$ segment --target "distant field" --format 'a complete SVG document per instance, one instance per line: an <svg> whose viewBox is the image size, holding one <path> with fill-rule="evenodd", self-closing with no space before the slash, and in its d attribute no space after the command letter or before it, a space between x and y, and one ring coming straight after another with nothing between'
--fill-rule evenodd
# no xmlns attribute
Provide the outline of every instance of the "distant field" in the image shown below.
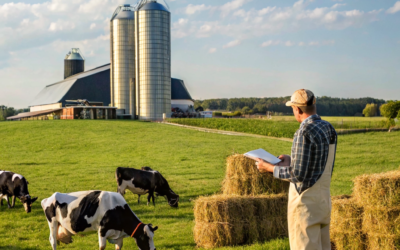
<svg viewBox="0 0 400 250"><path fill-rule="evenodd" d="M276 116L271 119L263 119L229 118L188 119L190 118L167 119L170 122L184 125L229 131L249 133L268 136L279 137L292 138L294 134L299 127L299 124L293 116ZM377 128L388 128L384 118L344 117L321 117L325 120L329 121L336 129L354 129Z"/></svg>
<svg viewBox="0 0 400 250"><path fill-rule="evenodd" d="M13 171L23 175L31 182L29 187L31 195L38 196L40 201L33 204L32 214L25 214L21 203L17 200L15 209L9 210L6 206L0 207L0 249L19 250L50 249L48 225L39 202L54 192L71 192L83 190L101 190L116 191L114 172L117 166L141 167L146 165L158 170L165 176L174 191L180 195L181 200L179 209L171 209L161 197L156 202L156 207L146 206L142 196L142 205L137 205L137 196L127 193L126 198L133 211L145 222L159 226L155 239L156 249L195 249L192 233L194 224L192 199L202 195L208 195L218 192L224 176L225 158L234 152L241 153L258 148L263 148L276 155L290 153L291 143L278 140L206 133L163 124L126 121L31 121L27 122L0 122L0 169ZM338 150L332 184L332 195L351 193L351 179L360 174L386 171L396 169L400 166L398 151L400 144L400 132L347 135L339 137ZM62 245L57 249L98 249L97 234L84 237L76 237L71 245ZM283 239L257 245L232 248L222 248L233 250L289 249L287 240ZM137 249L133 239L124 239L124 249ZM107 244L107 250L115 249L113 245Z"/></svg>

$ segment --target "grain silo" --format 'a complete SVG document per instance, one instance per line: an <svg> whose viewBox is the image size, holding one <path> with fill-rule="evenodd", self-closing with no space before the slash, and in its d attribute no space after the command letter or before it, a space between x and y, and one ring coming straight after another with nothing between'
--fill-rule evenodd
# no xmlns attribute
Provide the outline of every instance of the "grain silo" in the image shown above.
<svg viewBox="0 0 400 250"><path fill-rule="evenodd" d="M154 0L141 0L136 8L135 15L135 20L136 30L135 34L136 50L137 55L136 60L136 109L139 120L159 120L163 119L163 114L171 115L171 29L170 25L171 21L171 16L168 7Z"/></svg>
<svg viewBox="0 0 400 250"><path fill-rule="evenodd" d="M71 76L79 73L84 72L84 65L85 63L84 58L80 52L79 48L72 48L72 49L66 56L64 62L64 79L65 79Z"/></svg>
<svg viewBox="0 0 400 250"><path fill-rule="evenodd" d="M112 17L110 25L110 42L111 46L110 50L111 54L111 69L110 73L111 83L111 106L118 107L121 116L130 116L133 120L135 117L135 28L134 9L129 5L122 5L117 8Z"/></svg>

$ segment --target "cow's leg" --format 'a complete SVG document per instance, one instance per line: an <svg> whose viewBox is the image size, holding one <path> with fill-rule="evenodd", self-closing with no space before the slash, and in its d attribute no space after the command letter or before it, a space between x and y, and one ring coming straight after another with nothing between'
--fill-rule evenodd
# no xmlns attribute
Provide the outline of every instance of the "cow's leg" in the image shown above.
<svg viewBox="0 0 400 250"><path fill-rule="evenodd" d="M101 233L101 229L100 227L98 231L99 243L99 249L101 250L105 250L106 248L107 239L105 235L105 237L102 237Z"/></svg>
<svg viewBox="0 0 400 250"><path fill-rule="evenodd" d="M52 222L48 222L50 230L50 233L49 240L53 250L56 250L57 246L57 238L58 222L54 220L56 219L54 218L53 217Z"/></svg>
<svg viewBox="0 0 400 250"><path fill-rule="evenodd" d="M140 199L141 195L139 193L138 195L138 204L140 204Z"/></svg>
<svg viewBox="0 0 400 250"><path fill-rule="evenodd" d="M116 250L121 250L123 245L123 238L119 238L121 239L116 240L115 249Z"/></svg>
<svg viewBox="0 0 400 250"><path fill-rule="evenodd" d="M16 196L14 196L16 195L12 196L12 203L11 207L13 208L15 205Z"/></svg>
<svg viewBox="0 0 400 250"><path fill-rule="evenodd" d="M151 197L151 194L150 191L147 197L147 207L149 205Z"/></svg>
<svg viewBox="0 0 400 250"><path fill-rule="evenodd" d="M5 200L6 198L8 208L12 208L11 204L10 203L10 198L7 194L6 196Z"/></svg>
<svg viewBox="0 0 400 250"><path fill-rule="evenodd" d="M153 204L155 207L155 198L154 193L152 193L152 198Z"/></svg>

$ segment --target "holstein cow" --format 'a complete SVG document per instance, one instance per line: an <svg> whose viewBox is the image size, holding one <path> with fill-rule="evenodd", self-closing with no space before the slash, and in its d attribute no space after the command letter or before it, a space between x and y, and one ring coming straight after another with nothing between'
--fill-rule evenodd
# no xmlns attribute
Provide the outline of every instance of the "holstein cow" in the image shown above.
<svg viewBox="0 0 400 250"><path fill-rule="evenodd" d="M60 193L55 193L49 198L42 200L41 204L46 216L50 230L50 235L49 239L53 249L56 250L58 241L68 244L72 242L72 235L98 232L100 250L106 249L106 240L115 245L115 250L120 250L123 245L123 238L130 237L134 238L140 250L156 250L153 240L154 234L158 227L153 228L151 224L143 224L130 208L123 197L117 193L102 191L84 191L80 192L66 194Z"/></svg>
<svg viewBox="0 0 400 250"><path fill-rule="evenodd" d="M175 194L170 187L166 179L157 171L155 171L148 167L144 167L141 169L148 169L146 170L140 170L132 168L126 168L120 167L116 169L115 177L117 181L118 187L118 192L122 195L124 195L126 189L130 190L133 193L139 195L138 203L140 203L140 195L148 194L147 201L148 199L147 205L149 205L151 197L154 205L155 205L154 198L154 192L161 196L165 196L168 202L171 207L178 207L179 195Z"/></svg>
<svg viewBox="0 0 400 250"><path fill-rule="evenodd" d="M3 199L7 200L8 208L13 208L15 205L15 200L17 196L23 204L24 208L27 213L31 212L32 203L36 201L38 197L31 198L28 189L28 183L25 178L21 175L12 172L0 170L0 193L1 207L3 204ZM12 204L10 205L9 198L12 197Z"/></svg>

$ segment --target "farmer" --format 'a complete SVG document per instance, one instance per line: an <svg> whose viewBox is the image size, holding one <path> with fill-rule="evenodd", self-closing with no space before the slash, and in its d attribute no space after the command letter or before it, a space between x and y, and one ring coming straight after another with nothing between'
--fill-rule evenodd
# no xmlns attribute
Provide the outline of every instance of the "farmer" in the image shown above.
<svg viewBox="0 0 400 250"><path fill-rule="evenodd" d="M293 250L331 250L329 231L331 208L330 186L336 151L337 139L337 135L335 130L331 124L321 119L316 112L316 99L313 93L309 90L302 89L296 91L292 96L290 101L286 103L286 106L291 106L296 120L301 123L300 127L295 134L292 146L291 156L285 155L278 156L282 161L276 166L257 158L257 167L260 172L269 172L273 173L274 177L291 182L289 191L288 214L288 219L290 248Z"/></svg>

